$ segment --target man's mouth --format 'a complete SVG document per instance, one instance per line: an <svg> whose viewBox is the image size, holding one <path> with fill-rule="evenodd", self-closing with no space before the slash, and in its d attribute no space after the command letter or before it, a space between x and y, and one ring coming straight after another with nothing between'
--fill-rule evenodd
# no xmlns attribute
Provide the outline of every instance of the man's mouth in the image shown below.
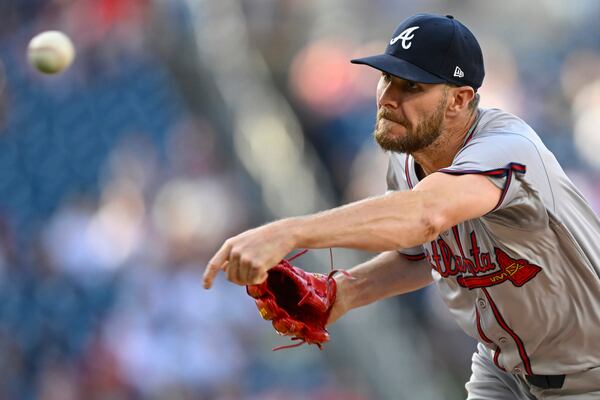
<svg viewBox="0 0 600 400"><path fill-rule="evenodd" d="M404 124L402 122L392 119L384 117L380 117L380 120L383 120L391 122L404 126Z"/></svg>

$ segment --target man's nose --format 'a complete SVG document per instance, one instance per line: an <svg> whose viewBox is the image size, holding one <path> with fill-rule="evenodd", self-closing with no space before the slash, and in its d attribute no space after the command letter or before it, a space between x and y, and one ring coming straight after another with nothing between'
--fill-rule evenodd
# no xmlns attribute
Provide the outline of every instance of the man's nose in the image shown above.
<svg viewBox="0 0 600 400"><path fill-rule="evenodd" d="M378 108L384 107L392 109L397 109L399 104L398 97L398 93L394 88L391 82L388 82L381 90L379 95L378 102Z"/></svg>

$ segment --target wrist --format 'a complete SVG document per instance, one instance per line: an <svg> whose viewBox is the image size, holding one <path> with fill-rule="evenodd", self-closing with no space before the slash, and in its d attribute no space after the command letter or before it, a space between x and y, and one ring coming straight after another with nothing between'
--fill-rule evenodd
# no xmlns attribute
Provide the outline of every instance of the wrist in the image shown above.
<svg viewBox="0 0 600 400"><path fill-rule="evenodd" d="M328 321L328 324L332 324L349 311L351 310L351 294L350 287L352 278L349 278L343 274L339 274L334 277L336 284L336 295L331 311Z"/></svg>
<svg viewBox="0 0 600 400"><path fill-rule="evenodd" d="M302 221L301 223L300 217L292 217L277 221L279 227L289 240L289 244L292 249L298 248L307 247L305 243L305 235L303 231Z"/></svg>

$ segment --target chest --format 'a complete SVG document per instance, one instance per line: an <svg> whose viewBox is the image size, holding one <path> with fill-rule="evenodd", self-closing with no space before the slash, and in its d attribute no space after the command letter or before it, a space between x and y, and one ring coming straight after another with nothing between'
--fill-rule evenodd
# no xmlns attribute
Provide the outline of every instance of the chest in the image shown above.
<svg viewBox="0 0 600 400"><path fill-rule="evenodd" d="M518 288L534 277L542 268L515 254L519 254L519 249L515 249L513 240L509 251L506 247L506 242L487 229L481 221L475 220L455 226L428 243L424 244L425 253L432 269L438 273L441 279L450 279L463 288L471 289L494 286L508 281Z"/></svg>

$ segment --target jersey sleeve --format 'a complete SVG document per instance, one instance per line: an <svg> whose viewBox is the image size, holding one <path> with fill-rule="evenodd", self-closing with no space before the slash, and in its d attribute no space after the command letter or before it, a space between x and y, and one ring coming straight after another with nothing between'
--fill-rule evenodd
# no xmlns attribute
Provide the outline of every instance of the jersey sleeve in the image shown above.
<svg viewBox="0 0 600 400"><path fill-rule="evenodd" d="M523 215L529 215L533 217L540 212L545 211L540 193L548 190L548 183L542 159L535 144L528 138L518 134L492 132L475 138L462 148L456 156L451 166L437 171L454 175L471 174L479 174L487 176L502 191L500 199L494 208L489 214L518 216Z"/></svg>
<svg viewBox="0 0 600 400"><path fill-rule="evenodd" d="M387 182L387 194L396 191L405 191L410 190L408 183L406 180L406 173L405 169L406 163L401 161L405 159L406 155L392 153L390 156L386 178ZM398 249L399 253L406 258L413 261L418 261L426 258L424 247L421 245L409 248Z"/></svg>

